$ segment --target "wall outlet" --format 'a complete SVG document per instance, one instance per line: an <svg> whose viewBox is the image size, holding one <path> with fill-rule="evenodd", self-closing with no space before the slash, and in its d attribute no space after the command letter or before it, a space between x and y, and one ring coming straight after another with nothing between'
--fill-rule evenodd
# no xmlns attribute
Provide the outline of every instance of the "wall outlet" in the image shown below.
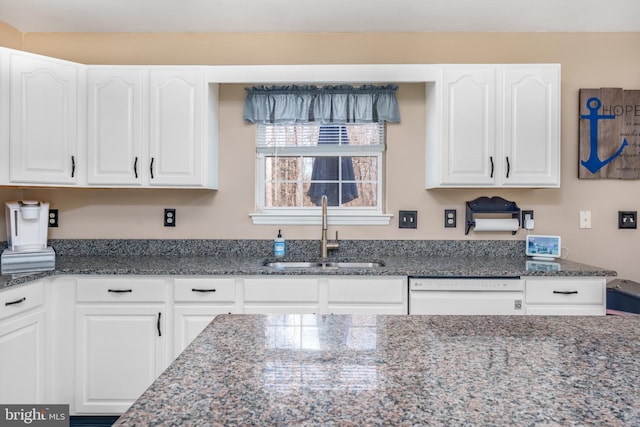
<svg viewBox="0 0 640 427"><path fill-rule="evenodd" d="M58 227L59 225L59 213L58 209L49 209L49 212L48 227Z"/></svg>
<svg viewBox="0 0 640 427"><path fill-rule="evenodd" d="M591 211L580 211L580 216L579 227L582 229L590 229L592 228L591 219Z"/></svg>
<svg viewBox="0 0 640 427"><path fill-rule="evenodd" d="M456 223L457 211L454 209L445 209L444 212L444 227L447 228L454 228L456 227Z"/></svg>
<svg viewBox="0 0 640 427"><path fill-rule="evenodd" d="M417 228L417 211L405 211L401 210L399 213L399 228Z"/></svg>
<svg viewBox="0 0 640 427"><path fill-rule="evenodd" d="M637 211L618 211L618 229L637 229Z"/></svg>
<svg viewBox="0 0 640 427"><path fill-rule="evenodd" d="M534 227L534 211L532 210L523 210L521 213L521 228L527 229L528 230L532 230Z"/></svg>
<svg viewBox="0 0 640 427"><path fill-rule="evenodd" d="M176 209L172 208L168 209L164 209L164 226L167 227L175 227L176 223Z"/></svg>

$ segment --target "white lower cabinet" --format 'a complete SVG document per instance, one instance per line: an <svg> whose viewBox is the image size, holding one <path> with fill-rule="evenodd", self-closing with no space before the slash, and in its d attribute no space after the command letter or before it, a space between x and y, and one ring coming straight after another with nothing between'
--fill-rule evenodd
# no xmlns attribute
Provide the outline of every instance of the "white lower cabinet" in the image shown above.
<svg viewBox="0 0 640 427"><path fill-rule="evenodd" d="M241 279L243 294L243 314L306 314L321 313L319 291L319 279L306 276L273 276L271 277L254 277Z"/></svg>
<svg viewBox="0 0 640 427"><path fill-rule="evenodd" d="M236 300L236 280L232 278L175 278L174 283L174 333L173 358L177 357L218 314L237 313Z"/></svg>
<svg viewBox="0 0 640 427"><path fill-rule="evenodd" d="M30 284L0 293L0 403L5 404L32 404L45 403L45 343L44 339L45 321L45 316L43 304L43 286L42 281Z"/></svg>
<svg viewBox="0 0 640 427"><path fill-rule="evenodd" d="M78 279L76 318L76 387L75 406L77 414L121 414L144 392L166 367L168 363L169 333L165 302L166 285L164 279L124 279L100 278L100 279Z"/></svg>
<svg viewBox="0 0 640 427"><path fill-rule="evenodd" d="M526 314L533 315L597 315L601 316L606 314L606 278L528 278L525 282L525 296Z"/></svg>
<svg viewBox="0 0 640 427"><path fill-rule="evenodd" d="M273 276L269 277L254 277L241 279L243 294L243 312L249 314L263 313L268 314L374 314L407 314L408 306L408 278L404 276L393 277L383 276L321 276L317 277L301 276Z"/></svg>
<svg viewBox="0 0 640 427"><path fill-rule="evenodd" d="M375 277L341 277L328 279L328 312L334 314L408 314L408 277L373 276Z"/></svg>

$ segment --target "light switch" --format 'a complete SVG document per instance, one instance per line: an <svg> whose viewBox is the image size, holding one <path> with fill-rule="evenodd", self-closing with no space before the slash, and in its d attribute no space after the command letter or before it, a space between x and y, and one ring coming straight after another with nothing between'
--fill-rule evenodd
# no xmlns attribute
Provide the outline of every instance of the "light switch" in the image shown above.
<svg viewBox="0 0 640 427"><path fill-rule="evenodd" d="M400 210L399 213L399 228L417 228L417 211L410 211Z"/></svg>

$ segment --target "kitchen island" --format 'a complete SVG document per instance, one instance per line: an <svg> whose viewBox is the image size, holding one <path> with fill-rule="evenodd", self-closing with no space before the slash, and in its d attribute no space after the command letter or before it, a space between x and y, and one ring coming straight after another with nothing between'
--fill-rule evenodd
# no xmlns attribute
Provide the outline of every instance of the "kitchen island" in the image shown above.
<svg viewBox="0 0 640 427"><path fill-rule="evenodd" d="M280 315L223 315L217 317L131 407L118 421L116 425L330 425L343 426L382 425L420 425L443 426L459 425L640 426L640 402L637 386L640 381L640 317L390 316Z"/></svg>

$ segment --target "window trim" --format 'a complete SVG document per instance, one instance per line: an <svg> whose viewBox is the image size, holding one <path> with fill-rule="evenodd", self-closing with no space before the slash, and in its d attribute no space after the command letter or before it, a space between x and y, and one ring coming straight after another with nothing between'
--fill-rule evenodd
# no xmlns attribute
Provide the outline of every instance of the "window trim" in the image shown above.
<svg viewBox="0 0 640 427"><path fill-rule="evenodd" d="M296 208L293 212L292 208L282 209L271 209L267 212L257 212L249 214L254 224L259 225L321 225L321 207L315 207L313 208ZM327 208L327 220L329 225L388 225L393 215L389 214L381 213L375 208L375 212L370 211L347 212L333 208Z"/></svg>

